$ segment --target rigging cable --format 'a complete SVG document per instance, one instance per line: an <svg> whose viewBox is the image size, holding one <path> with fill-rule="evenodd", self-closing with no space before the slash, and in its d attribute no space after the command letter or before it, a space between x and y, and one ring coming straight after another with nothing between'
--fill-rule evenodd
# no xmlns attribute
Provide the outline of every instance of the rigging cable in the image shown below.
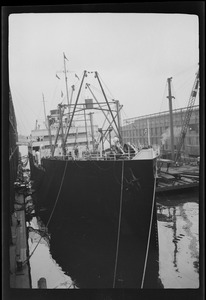
<svg viewBox="0 0 206 300"><path fill-rule="evenodd" d="M101 95L102 95L102 91L98 88L95 86L91 84L90 85L95 91ZM114 98L110 96L107 94L107 96L106 94L107 98L114 101Z"/></svg>
<svg viewBox="0 0 206 300"><path fill-rule="evenodd" d="M166 100L166 92L167 86L167 82L166 80L164 91L162 97L161 106L160 104L159 112L161 112L164 102L164 100L166 104L165 98Z"/></svg>
<svg viewBox="0 0 206 300"><path fill-rule="evenodd" d="M146 252L145 260L144 265L142 280L141 285L141 289L143 289L144 282L145 278L145 273L147 264L148 254L150 242L151 233L152 227L153 215L155 203L155 198L156 186L157 170L157 160L156 158L155 173L154 185L153 194L152 207L151 214L149 230L148 237Z"/></svg>
<svg viewBox="0 0 206 300"><path fill-rule="evenodd" d="M18 147L17 145L11 154L9 158L9 162L10 161L12 157L18 148Z"/></svg>
<svg viewBox="0 0 206 300"><path fill-rule="evenodd" d="M121 223L122 209L123 193L123 187L124 171L124 159L122 162L122 169L121 184L121 188L120 203L119 218L118 227L117 244L116 249L115 266L114 273L113 284L113 288L115 288L116 275L117 269L117 264L119 248L120 232Z"/></svg>
<svg viewBox="0 0 206 300"><path fill-rule="evenodd" d="M110 94L113 100L114 99L115 99L113 95L105 83L100 75L99 76L99 77L104 85L105 85L106 88Z"/></svg>

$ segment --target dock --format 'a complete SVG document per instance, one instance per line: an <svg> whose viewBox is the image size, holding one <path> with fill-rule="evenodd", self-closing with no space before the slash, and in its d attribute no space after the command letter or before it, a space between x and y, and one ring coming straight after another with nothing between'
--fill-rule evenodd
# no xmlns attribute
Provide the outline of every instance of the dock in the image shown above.
<svg viewBox="0 0 206 300"><path fill-rule="evenodd" d="M173 166L169 168L161 168L161 170L159 170L157 178L157 182L156 193L166 192L179 191L185 190L188 189L198 188L199 186L199 166L197 165L184 165L182 166Z"/></svg>
<svg viewBox="0 0 206 300"><path fill-rule="evenodd" d="M28 244L27 239L27 234L25 210L25 206L24 195L21 193L16 193L15 199L15 203L14 205L15 211L12 216L11 232L12 236L12 243L10 246L10 288L27 288L27 289L31 288L30 268L29 261L27 261L29 254Z"/></svg>

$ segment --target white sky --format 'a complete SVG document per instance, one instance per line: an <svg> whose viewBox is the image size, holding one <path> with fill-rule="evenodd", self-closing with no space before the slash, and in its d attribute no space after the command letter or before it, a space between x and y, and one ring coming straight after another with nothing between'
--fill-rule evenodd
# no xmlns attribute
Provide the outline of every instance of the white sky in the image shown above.
<svg viewBox="0 0 206 300"><path fill-rule="evenodd" d="M36 120L43 121L44 113L42 98L43 92L46 103L47 114L60 103L60 94L64 87L59 84L64 81L62 75L58 75L62 78L59 82L55 75L58 71L63 70L63 51L68 59L67 66L68 70L73 71L80 77L84 70L91 71L97 71L111 93L114 99L118 99L123 106L122 119L141 116L168 110L167 88L166 83L168 77L173 77L172 84L172 92L175 97L173 104L173 109L187 106L199 61L199 45L198 16L186 14L149 14L127 13L53 13L47 14L41 13L29 13L25 14L12 14L9 18L9 79L17 120L19 134L29 135L34 126ZM72 85L68 75L68 86ZM195 104L199 104L197 98Z"/></svg>

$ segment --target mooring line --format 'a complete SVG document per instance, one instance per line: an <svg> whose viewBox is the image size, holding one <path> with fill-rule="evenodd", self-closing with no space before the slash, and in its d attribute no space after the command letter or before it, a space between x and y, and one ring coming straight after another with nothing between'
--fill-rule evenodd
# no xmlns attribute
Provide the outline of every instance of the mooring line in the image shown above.
<svg viewBox="0 0 206 300"><path fill-rule="evenodd" d="M46 230L50 222L52 217L58 201L61 190L63 183L67 167L68 161L67 159L65 166L61 182L57 197L52 211L50 215L49 219L45 227ZM29 260L34 253L40 242L43 236L41 236L37 244L32 252L28 257L23 263L23 265Z"/></svg>
<svg viewBox="0 0 206 300"><path fill-rule="evenodd" d="M154 184L153 195L152 206L150 222L148 237L146 253L145 258L143 273L141 285L141 289L143 289L143 288L145 277L146 268L147 264L148 254L150 242L152 226L153 217L154 207L155 198L156 186L157 169L157 161L156 159L156 164L155 177Z"/></svg>
<svg viewBox="0 0 206 300"><path fill-rule="evenodd" d="M67 159L65 166L61 182L57 197L52 211L50 215L49 219L46 225L46 229L47 228L50 222L52 217L58 201L61 190L63 183L67 167L68 161Z"/></svg>
<svg viewBox="0 0 206 300"><path fill-rule="evenodd" d="M117 267L118 256L119 248L120 233L121 223L122 208L123 194L123 187L124 171L124 159L122 162L122 169L121 184L121 188L120 203L119 218L118 227L117 244L116 249L115 266L114 273L113 284L113 288L115 288L116 277Z"/></svg>

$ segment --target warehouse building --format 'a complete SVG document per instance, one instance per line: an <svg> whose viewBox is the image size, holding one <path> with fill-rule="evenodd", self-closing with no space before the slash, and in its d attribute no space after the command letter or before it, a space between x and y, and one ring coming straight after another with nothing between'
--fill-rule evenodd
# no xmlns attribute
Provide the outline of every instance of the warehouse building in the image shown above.
<svg viewBox="0 0 206 300"><path fill-rule="evenodd" d="M169 111L162 112L123 120L122 132L122 136L124 143L128 142L132 143L138 147L142 147L150 145L154 147L160 147L160 151L163 158L171 158L170 126L170 116ZM199 105L195 105L193 109L182 149L182 156L191 156L196 157L200 155L199 132ZM180 134L187 109L187 107L173 110L173 120L174 142L174 151L177 147L178 141L180 137Z"/></svg>

